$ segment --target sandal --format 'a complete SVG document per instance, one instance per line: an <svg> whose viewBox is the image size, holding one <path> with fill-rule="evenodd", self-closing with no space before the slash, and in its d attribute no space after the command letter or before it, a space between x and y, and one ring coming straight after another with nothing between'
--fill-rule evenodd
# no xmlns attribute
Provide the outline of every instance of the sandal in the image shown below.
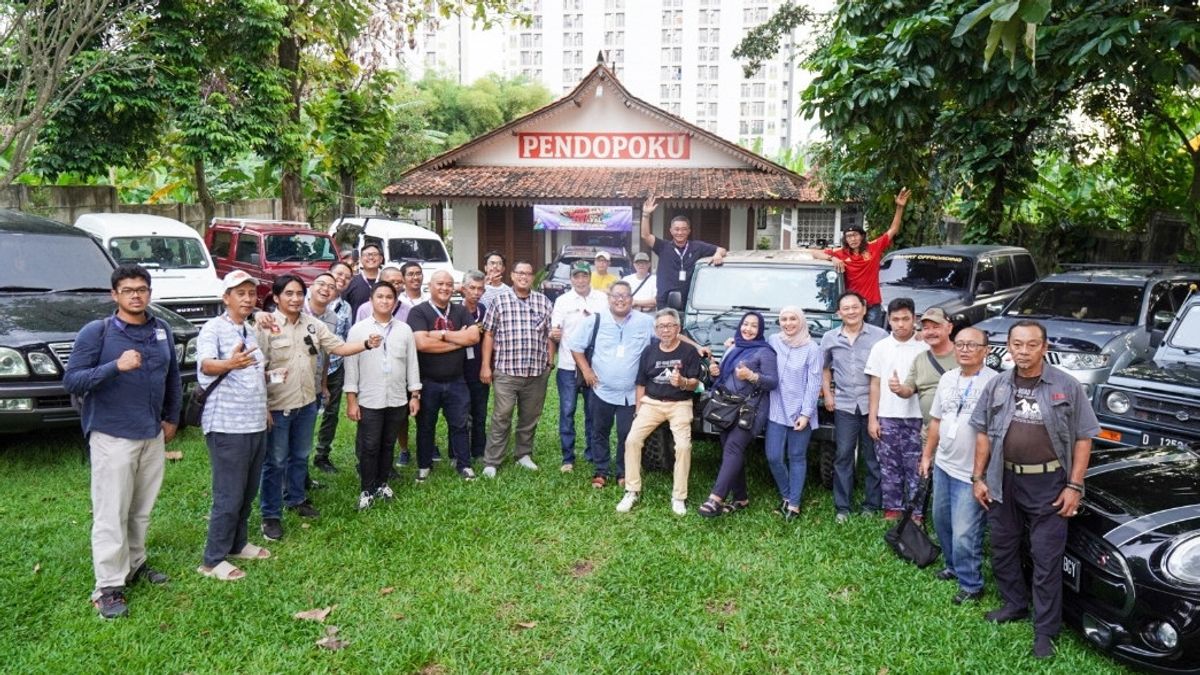
<svg viewBox="0 0 1200 675"><path fill-rule="evenodd" d="M205 577L214 578L223 581L235 581L245 577L245 572L226 561L223 561L216 566L210 569L206 569L203 565L197 568L197 572Z"/></svg>
<svg viewBox="0 0 1200 675"><path fill-rule="evenodd" d="M605 487L606 483L606 477L598 475L592 478L591 483L592 487L599 489Z"/></svg>
<svg viewBox="0 0 1200 675"><path fill-rule="evenodd" d="M709 497L699 508L697 512L701 517L710 518L715 518L722 515L726 512L721 501Z"/></svg>
<svg viewBox="0 0 1200 675"><path fill-rule="evenodd" d="M237 559L255 560L258 559L267 559L271 557L271 553L266 549L248 542L241 551L235 554L231 554L229 557Z"/></svg>
<svg viewBox="0 0 1200 675"><path fill-rule="evenodd" d="M721 503L721 508L724 513L731 514L748 508L749 504L748 500L739 502L735 501L726 501Z"/></svg>

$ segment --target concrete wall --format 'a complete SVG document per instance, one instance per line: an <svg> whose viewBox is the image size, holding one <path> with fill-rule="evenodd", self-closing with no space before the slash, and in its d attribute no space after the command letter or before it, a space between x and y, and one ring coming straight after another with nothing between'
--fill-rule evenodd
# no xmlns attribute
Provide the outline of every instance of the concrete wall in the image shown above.
<svg viewBox="0 0 1200 675"><path fill-rule="evenodd" d="M16 185L0 190L0 207L30 213L72 225L79 216L88 213L109 212L149 214L172 218L185 223L202 232L204 227L202 206L195 204L123 204L118 202L116 188L109 186L57 186L35 187ZM218 204L215 213L217 217L279 218L279 199L254 199Z"/></svg>

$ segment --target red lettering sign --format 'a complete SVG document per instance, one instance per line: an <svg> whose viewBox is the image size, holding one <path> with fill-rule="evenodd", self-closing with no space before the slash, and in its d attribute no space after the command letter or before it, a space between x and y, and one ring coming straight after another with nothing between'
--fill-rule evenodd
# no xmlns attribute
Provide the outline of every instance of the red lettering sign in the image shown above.
<svg viewBox="0 0 1200 675"><path fill-rule="evenodd" d="M535 159L685 160L690 158L690 137L687 133L654 132L610 133L563 132L517 133L519 158Z"/></svg>

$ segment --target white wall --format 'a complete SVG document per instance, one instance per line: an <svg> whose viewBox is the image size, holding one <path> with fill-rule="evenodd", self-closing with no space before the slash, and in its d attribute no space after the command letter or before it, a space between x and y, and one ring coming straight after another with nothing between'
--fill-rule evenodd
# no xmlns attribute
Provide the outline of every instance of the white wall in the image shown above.
<svg viewBox="0 0 1200 675"><path fill-rule="evenodd" d="M478 201L453 201L448 204L453 211L453 222L451 230L453 241L453 248L452 257L455 270L464 271L478 268L479 245Z"/></svg>
<svg viewBox="0 0 1200 675"><path fill-rule="evenodd" d="M729 206L730 218L730 240L730 250L741 250L746 248L747 212L747 207Z"/></svg>

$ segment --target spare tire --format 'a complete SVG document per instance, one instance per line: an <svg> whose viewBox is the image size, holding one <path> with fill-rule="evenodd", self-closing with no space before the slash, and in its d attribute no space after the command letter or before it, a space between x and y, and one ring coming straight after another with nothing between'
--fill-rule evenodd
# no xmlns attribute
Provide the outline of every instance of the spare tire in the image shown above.
<svg viewBox="0 0 1200 675"><path fill-rule="evenodd" d="M648 436L643 447L642 463L643 469L659 471L664 470L669 471L673 470L675 458L674 445L674 440L668 423L663 423Z"/></svg>

